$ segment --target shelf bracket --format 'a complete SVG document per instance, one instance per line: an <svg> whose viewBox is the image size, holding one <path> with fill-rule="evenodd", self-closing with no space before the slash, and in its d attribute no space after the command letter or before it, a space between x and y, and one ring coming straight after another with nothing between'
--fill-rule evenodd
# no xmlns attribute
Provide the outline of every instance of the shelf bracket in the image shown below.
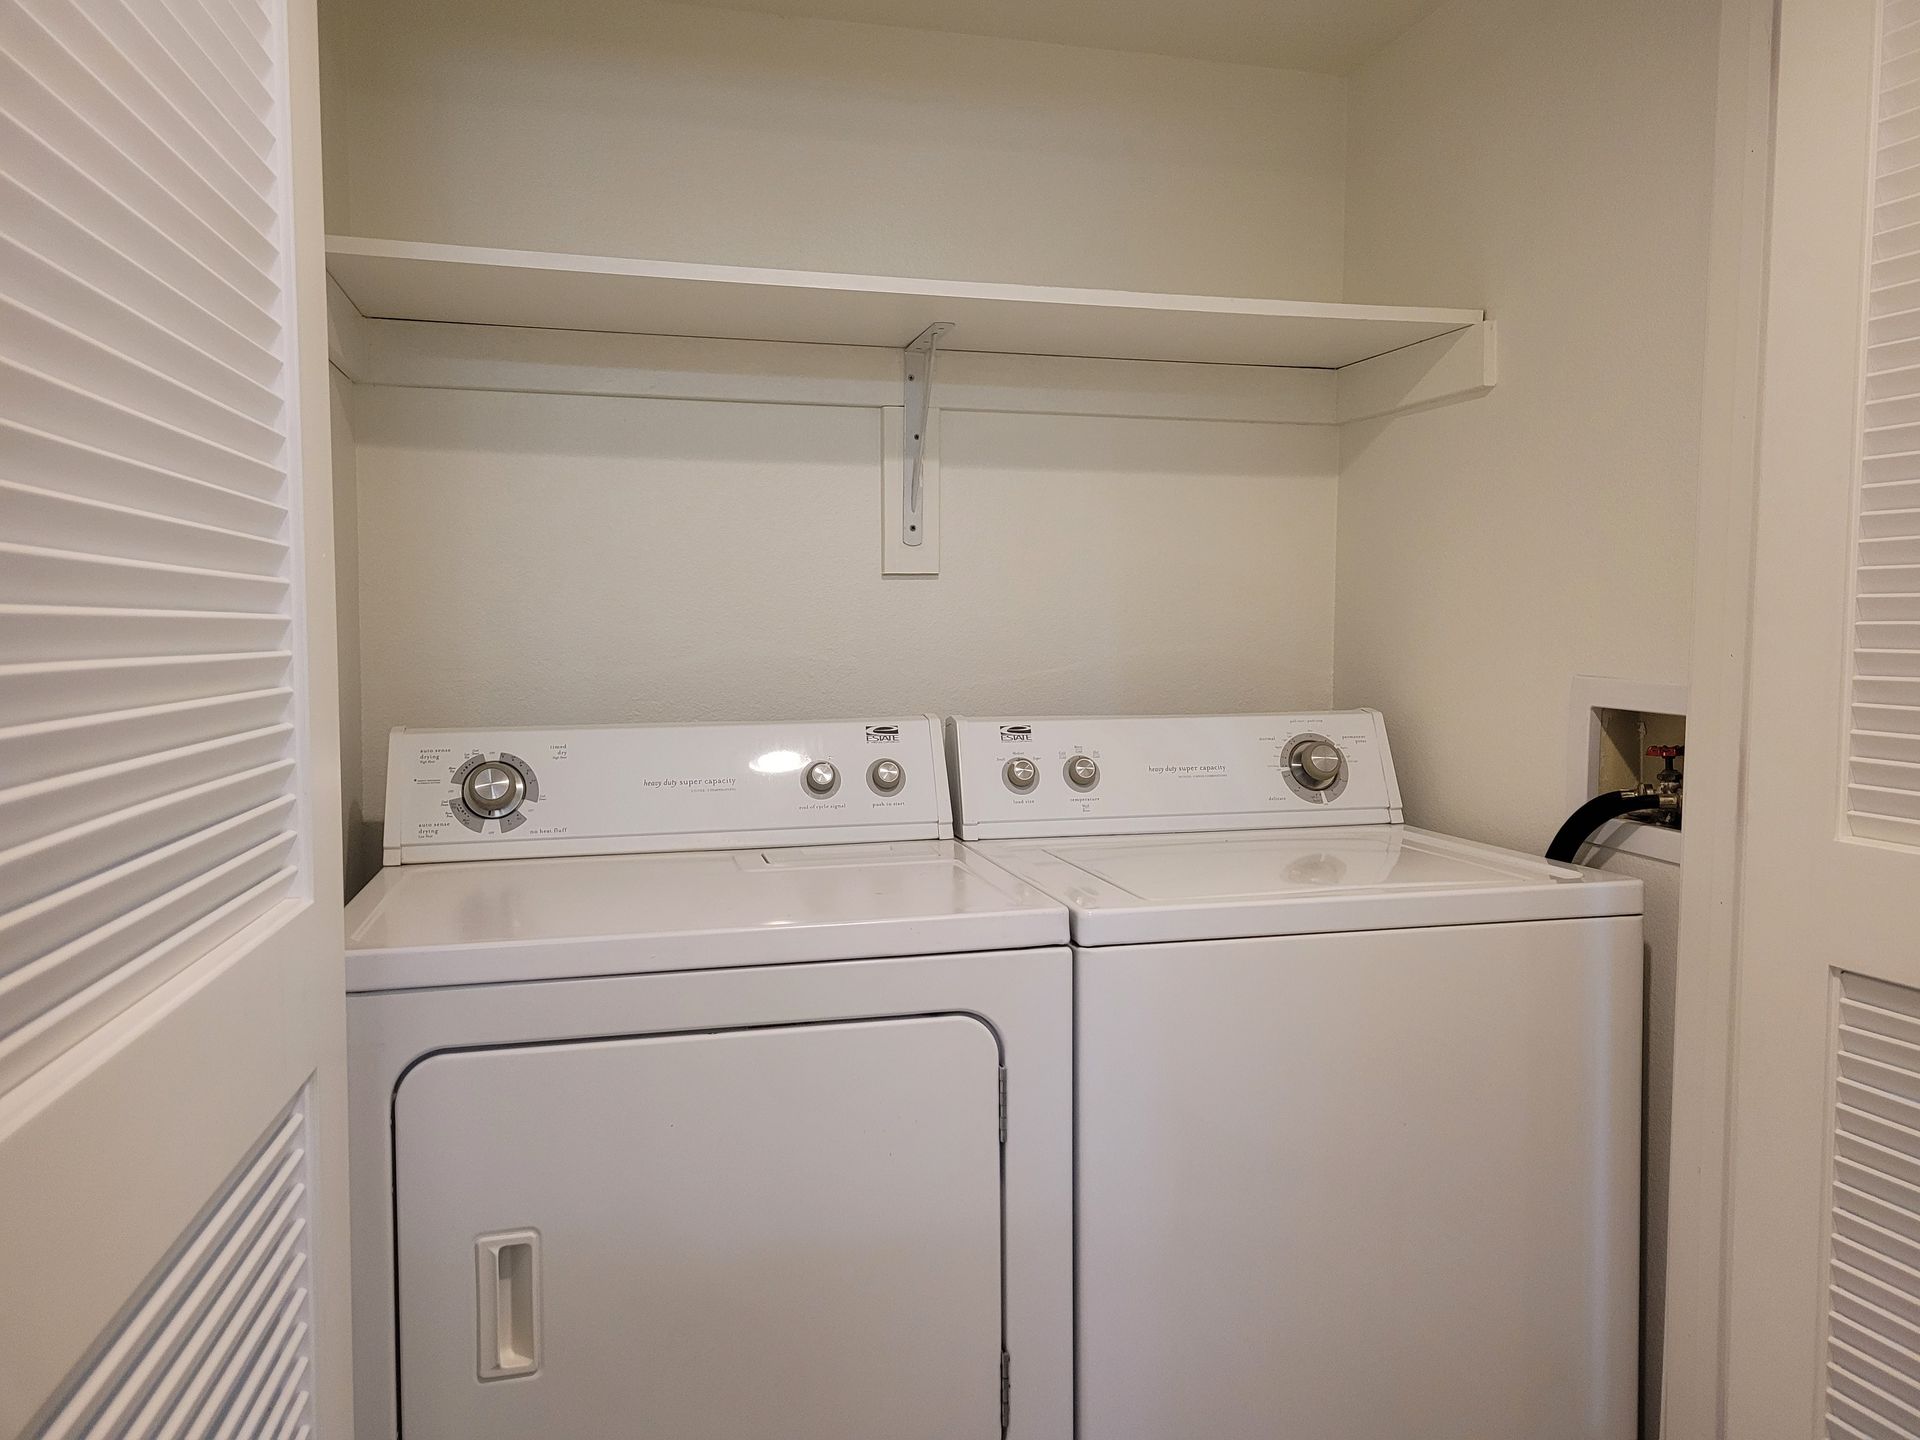
<svg viewBox="0 0 1920 1440"><path fill-rule="evenodd" d="M902 520L900 543L910 547L921 546L924 536L924 455L929 427L934 366L939 340L954 328L951 322L934 322L904 349L904 376L905 381Z"/></svg>

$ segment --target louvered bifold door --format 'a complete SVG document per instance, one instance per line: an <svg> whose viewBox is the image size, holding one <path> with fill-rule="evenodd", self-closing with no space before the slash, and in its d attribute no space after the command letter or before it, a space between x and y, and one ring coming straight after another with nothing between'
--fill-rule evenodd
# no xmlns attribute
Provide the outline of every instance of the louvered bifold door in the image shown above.
<svg viewBox="0 0 1920 1440"><path fill-rule="evenodd" d="M1863 976L1841 975L1835 1070L1831 1236L1828 1303L1827 1433L1836 1440L1893 1440L1920 1434L1920 992Z"/></svg>
<svg viewBox="0 0 1920 1440"><path fill-rule="evenodd" d="M231 1440L346 1433L343 1179L344 1003L334 753L337 748L317 107L317 24L313 0L0 0L0 1436Z"/></svg>
<svg viewBox="0 0 1920 1440"><path fill-rule="evenodd" d="M1896 0L1883 8L1874 184L1874 214L1858 525L1848 806L1853 832L1861 837L1920 845L1920 0Z"/></svg>
<svg viewBox="0 0 1920 1440"><path fill-rule="evenodd" d="M290 893L295 854L285 334L274 72L268 11L241 0L8 0L0 5L0 544L0 1089L17 1082L89 1030L266 912Z"/></svg>
<svg viewBox="0 0 1920 1440"><path fill-rule="evenodd" d="M307 1126L304 1103L279 1117L162 1265L76 1385L32 1426L33 1440L300 1440L312 1431Z"/></svg>

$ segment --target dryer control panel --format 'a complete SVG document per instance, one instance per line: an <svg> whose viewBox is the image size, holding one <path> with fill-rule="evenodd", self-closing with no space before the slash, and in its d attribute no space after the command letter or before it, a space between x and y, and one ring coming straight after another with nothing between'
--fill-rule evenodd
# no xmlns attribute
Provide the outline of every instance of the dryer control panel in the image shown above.
<svg viewBox="0 0 1920 1440"><path fill-rule="evenodd" d="M963 840L1395 823L1403 818L1383 718L1373 710L1277 715L952 719L947 722L948 761L955 780L956 826Z"/></svg>
<svg viewBox="0 0 1920 1440"><path fill-rule="evenodd" d="M536 855L573 855L946 838L952 836L950 798L938 719L925 715L853 721L492 730L395 729L390 737L385 836L386 864Z"/></svg>

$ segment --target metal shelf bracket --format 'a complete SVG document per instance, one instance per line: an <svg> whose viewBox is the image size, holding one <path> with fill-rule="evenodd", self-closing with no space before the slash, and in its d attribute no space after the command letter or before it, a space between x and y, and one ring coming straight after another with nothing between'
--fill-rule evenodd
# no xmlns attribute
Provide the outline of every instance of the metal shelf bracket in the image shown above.
<svg viewBox="0 0 1920 1440"><path fill-rule="evenodd" d="M924 454L928 430L936 352L940 339L954 328L951 322L934 322L904 349L904 375L905 385L902 481L903 486L901 543L912 548L921 545L924 537Z"/></svg>

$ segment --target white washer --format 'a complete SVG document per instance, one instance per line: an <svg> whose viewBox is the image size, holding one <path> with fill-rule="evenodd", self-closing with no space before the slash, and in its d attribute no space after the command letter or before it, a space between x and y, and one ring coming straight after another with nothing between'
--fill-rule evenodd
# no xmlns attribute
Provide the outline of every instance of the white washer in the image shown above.
<svg viewBox="0 0 1920 1440"><path fill-rule="evenodd" d="M938 721L919 717L868 723L393 733L386 828L388 868L348 907L348 963L357 1435L427 1440L672 1436L679 1440L1063 1437L1071 1431L1071 964L1062 907L953 843Z"/></svg>
<svg viewBox="0 0 1920 1440"><path fill-rule="evenodd" d="M963 841L1070 906L1076 968L1078 1433L1081 1440L1427 1439L1632 1440L1636 1426L1642 949L1640 883L1406 828L1381 717L1355 713L1254 717L950 720L949 739Z"/></svg>

